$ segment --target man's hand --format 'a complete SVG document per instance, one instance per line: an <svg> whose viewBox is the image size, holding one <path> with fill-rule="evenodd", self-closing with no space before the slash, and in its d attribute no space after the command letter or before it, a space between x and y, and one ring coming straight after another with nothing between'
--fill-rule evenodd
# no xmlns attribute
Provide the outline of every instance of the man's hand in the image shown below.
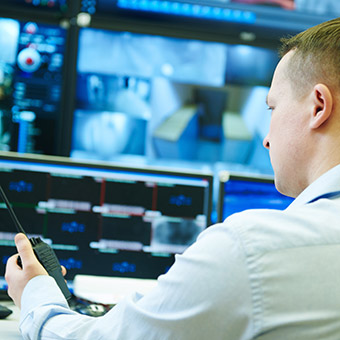
<svg viewBox="0 0 340 340"><path fill-rule="evenodd" d="M33 251L31 244L28 239L24 234L20 233L15 236L15 243L22 262L22 268L17 264L18 254L14 255L8 259L7 263L6 268L5 278L8 284L8 294L13 300L16 305L20 308L21 304L21 298L24 288L30 279L36 276L41 275L48 275L47 271L44 268L37 259Z"/></svg>

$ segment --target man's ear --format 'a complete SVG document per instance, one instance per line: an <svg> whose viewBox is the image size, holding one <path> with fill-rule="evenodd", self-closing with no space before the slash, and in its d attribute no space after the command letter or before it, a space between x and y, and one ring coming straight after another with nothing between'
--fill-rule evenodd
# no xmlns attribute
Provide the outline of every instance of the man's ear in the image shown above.
<svg viewBox="0 0 340 340"><path fill-rule="evenodd" d="M318 84L313 87L312 98L313 102L311 116L310 127L313 129L317 129L327 121L331 115L333 108L333 98L332 94L330 90L326 85L322 84Z"/></svg>

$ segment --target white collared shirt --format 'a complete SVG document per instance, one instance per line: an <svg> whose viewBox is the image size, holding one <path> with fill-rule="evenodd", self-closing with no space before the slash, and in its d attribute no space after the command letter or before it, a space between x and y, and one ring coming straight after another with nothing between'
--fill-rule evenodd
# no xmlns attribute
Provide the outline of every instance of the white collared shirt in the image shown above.
<svg viewBox="0 0 340 340"><path fill-rule="evenodd" d="M113 339L178 340L221 339L236 340L240 339L283 340L340 340L340 198L329 199L321 198L312 203L307 203L321 195L340 190L340 164L322 176L306 189L285 211L267 210L250 210L230 216L222 223L210 227L199 236L198 241L183 254L176 256L176 262L166 274L159 277L157 287L145 297L137 293L124 299L103 317L93 318L70 311L62 294L51 277L41 276L32 279L25 288L22 298L21 331L25 339L50 339L87 340Z"/></svg>

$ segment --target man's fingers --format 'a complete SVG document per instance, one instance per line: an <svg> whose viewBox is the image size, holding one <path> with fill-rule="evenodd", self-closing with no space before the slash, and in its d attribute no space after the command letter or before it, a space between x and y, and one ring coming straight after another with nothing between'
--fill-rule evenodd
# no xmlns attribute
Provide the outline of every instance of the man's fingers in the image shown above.
<svg viewBox="0 0 340 340"><path fill-rule="evenodd" d="M6 269L7 267L8 266L17 265L17 262L18 254L15 254L8 258L6 265Z"/></svg>
<svg viewBox="0 0 340 340"><path fill-rule="evenodd" d="M30 242L27 237L24 234L20 233L15 236L15 243L22 262L23 266L31 264L32 262L36 262L37 260L34 253Z"/></svg>
<svg viewBox="0 0 340 340"><path fill-rule="evenodd" d="M67 271L65 267L63 266L61 266L62 275L65 276L67 273Z"/></svg>

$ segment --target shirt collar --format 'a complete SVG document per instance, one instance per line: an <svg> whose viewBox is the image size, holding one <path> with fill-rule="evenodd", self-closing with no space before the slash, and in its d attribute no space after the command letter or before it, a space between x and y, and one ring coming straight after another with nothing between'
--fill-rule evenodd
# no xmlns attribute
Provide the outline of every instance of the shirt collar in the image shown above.
<svg viewBox="0 0 340 340"><path fill-rule="evenodd" d="M288 208L299 206L306 204L311 201L320 196L328 194L332 192L340 191L340 164L332 168L322 175L311 184L292 202Z"/></svg>

